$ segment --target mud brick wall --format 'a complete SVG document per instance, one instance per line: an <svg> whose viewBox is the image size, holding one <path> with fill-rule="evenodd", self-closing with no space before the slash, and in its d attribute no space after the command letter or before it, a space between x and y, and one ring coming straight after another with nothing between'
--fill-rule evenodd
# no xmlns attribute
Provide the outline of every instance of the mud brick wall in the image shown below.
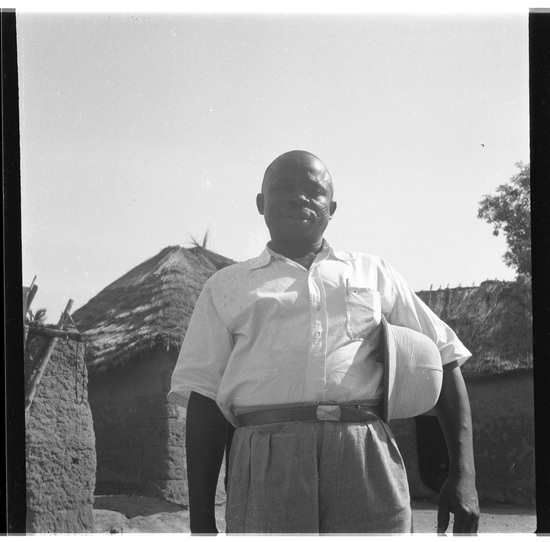
<svg viewBox="0 0 550 542"><path fill-rule="evenodd" d="M168 499L181 505L188 506L188 489L186 468L185 439L185 418L186 410L173 404L167 404L167 425L168 433L166 466L171 478L166 481L166 487Z"/></svg>
<svg viewBox="0 0 550 542"><path fill-rule="evenodd" d="M27 533L84 533L93 531L93 500L96 464L95 441L92 417L87 395L87 373L84 361L84 344L71 340L59 339L38 387L31 407L26 416L27 527ZM49 340L43 336L30 334L25 357L25 376L28 383Z"/></svg>
<svg viewBox="0 0 550 542"><path fill-rule="evenodd" d="M129 494L136 493L164 499L188 507L188 492L185 449L185 420L186 410L168 402L167 398L177 357L177 351L158 347L131 360L122 367L110 369L90 377L89 392L96 437L97 461L96 494ZM224 484L225 462L221 470L216 496L218 505L226 501Z"/></svg>
<svg viewBox="0 0 550 542"><path fill-rule="evenodd" d="M479 498L482 503L502 503L522 505L534 505L536 492L535 474L534 417L533 378L532 370L523 372L466 380L472 413L476 482ZM395 436L406 466L412 497L426 497L434 494L422 481L419 465L417 444L418 437L414 418L405 420L391 420L390 426Z"/></svg>
<svg viewBox="0 0 550 542"><path fill-rule="evenodd" d="M472 410L477 486L480 500L525 505L535 504L535 467L533 371L526 371L518 374L509 374L466 381Z"/></svg>
<svg viewBox="0 0 550 542"><path fill-rule="evenodd" d="M128 494L137 493L164 499L180 504L187 504L187 488L185 471L183 411L167 402L170 380L175 362L175 355L160 347L130 360L127 364L90 376L89 394L96 435L97 465L96 494Z"/></svg>

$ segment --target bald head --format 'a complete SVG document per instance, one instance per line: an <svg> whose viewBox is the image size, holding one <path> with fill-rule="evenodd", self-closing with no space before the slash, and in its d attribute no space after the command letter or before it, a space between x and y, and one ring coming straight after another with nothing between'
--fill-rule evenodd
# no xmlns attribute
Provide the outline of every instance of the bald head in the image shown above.
<svg viewBox="0 0 550 542"><path fill-rule="evenodd" d="M332 179L325 165L314 155L305 151L290 151L276 158L268 167L264 175L261 193L257 195L256 202L259 213L263 215L270 234L273 249L288 257L299 254L314 254L322 245L324 232L336 209L336 203L333 199Z"/></svg>
<svg viewBox="0 0 550 542"><path fill-rule="evenodd" d="M330 186L331 196L333 195L333 188L331 176L323 162L317 157L310 152L299 150L294 150L285 153L276 158L267 168L264 175L262 185L262 192L264 192L267 183L273 178L283 176L289 173L294 173L301 172L312 178L316 178L325 182Z"/></svg>

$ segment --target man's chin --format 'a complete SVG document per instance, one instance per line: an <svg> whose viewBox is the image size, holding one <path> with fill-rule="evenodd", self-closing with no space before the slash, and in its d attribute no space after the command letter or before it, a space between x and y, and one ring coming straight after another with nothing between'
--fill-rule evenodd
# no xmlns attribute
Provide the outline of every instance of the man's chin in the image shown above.
<svg viewBox="0 0 550 542"><path fill-rule="evenodd" d="M315 229L310 221L294 221L285 228L280 232L289 240L298 240L305 241L311 238L314 233Z"/></svg>
<svg viewBox="0 0 550 542"><path fill-rule="evenodd" d="M279 231L273 236L272 234L272 239L276 239L279 244L287 246L297 246L312 245L322 238L322 234L318 235L315 231L310 228L298 228L298 227L283 231Z"/></svg>
<svg viewBox="0 0 550 542"><path fill-rule="evenodd" d="M287 245L296 245L313 244L322 238L325 228L321 228L318 222L310 220L286 220L279 221L276 228L270 228L271 238Z"/></svg>

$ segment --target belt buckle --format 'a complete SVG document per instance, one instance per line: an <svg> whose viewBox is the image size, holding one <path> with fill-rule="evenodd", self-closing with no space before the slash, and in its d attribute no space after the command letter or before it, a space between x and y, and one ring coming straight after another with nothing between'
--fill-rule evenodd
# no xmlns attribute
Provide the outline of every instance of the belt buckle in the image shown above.
<svg viewBox="0 0 550 542"><path fill-rule="evenodd" d="M341 418L341 410L339 405L318 405L316 412L316 416L319 421L339 421Z"/></svg>

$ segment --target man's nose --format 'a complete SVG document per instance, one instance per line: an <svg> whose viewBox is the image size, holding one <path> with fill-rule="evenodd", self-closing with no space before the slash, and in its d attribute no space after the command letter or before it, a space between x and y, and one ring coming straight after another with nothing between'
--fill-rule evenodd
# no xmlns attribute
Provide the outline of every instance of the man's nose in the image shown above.
<svg viewBox="0 0 550 542"><path fill-rule="evenodd" d="M305 205L309 203L309 200L306 195L300 192L297 192L290 195L289 201L294 204L301 206Z"/></svg>

